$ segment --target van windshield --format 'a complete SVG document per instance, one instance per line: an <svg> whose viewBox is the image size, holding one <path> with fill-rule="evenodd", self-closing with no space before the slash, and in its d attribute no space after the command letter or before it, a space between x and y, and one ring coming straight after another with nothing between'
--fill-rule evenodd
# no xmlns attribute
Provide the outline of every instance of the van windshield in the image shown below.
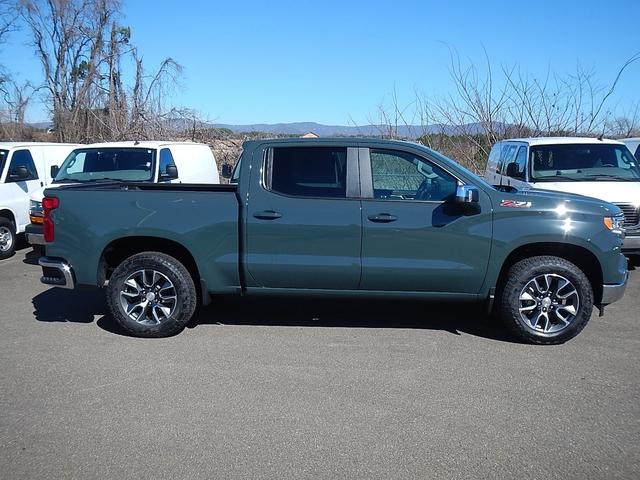
<svg viewBox="0 0 640 480"><path fill-rule="evenodd" d="M83 148L74 150L65 160L55 178L54 183L95 181L100 180L141 181L153 180L155 156L155 150L144 148Z"/></svg>
<svg viewBox="0 0 640 480"><path fill-rule="evenodd" d="M640 181L640 170L638 162L624 145L606 144L578 144L544 145L530 147L531 178L535 182L584 181Z"/></svg>
<svg viewBox="0 0 640 480"><path fill-rule="evenodd" d="M0 175L1 175L4 169L4 168L9 151L7 150L0 150Z"/></svg>

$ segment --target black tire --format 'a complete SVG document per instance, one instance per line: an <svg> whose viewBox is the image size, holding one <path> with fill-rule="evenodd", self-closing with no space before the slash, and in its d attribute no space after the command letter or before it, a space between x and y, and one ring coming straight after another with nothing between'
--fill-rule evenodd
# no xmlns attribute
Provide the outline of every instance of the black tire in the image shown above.
<svg viewBox="0 0 640 480"><path fill-rule="evenodd" d="M193 315L197 305L197 294L192 277L186 268L176 259L168 255L158 252L145 252L131 256L123 261L114 271L109 281L106 294L107 303L112 315L119 325L129 333L138 337L167 337L182 331ZM132 288L124 283L139 271L154 271L163 276L172 284L172 290L169 290L169 297L175 292L175 302L172 307L171 313L154 324L142 323L144 318L137 321L128 314L122 302L127 302L133 292L140 291L137 287ZM132 305L137 301L139 307L147 297L145 295L134 296ZM148 307L141 307L144 315L150 316ZM148 288L134 280L135 284ZM156 300L160 302L160 290ZM150 321L157 321L154 317Z"/></svg>
<svg viewBox="0 0 640 480"><path fill-rule="evenodd" d="M17 237L15 224L9 219L4 217L0 217L0 234L9 236L0 246L0 260L8 258L14 255L17 241ZM2 245L6 245L9 247L7 249L3 249Z"/></svg>
<svg viewBox="0 0 640 480"><path fill-rule="evenodd" d="M510 268L507 278L498 300L499 313L506 327L519 339L528 343L539 344L560 344L576 336L587 324L592 314L593 308L593 289L586 275L574 264L562 258L553 256L536 256L519 261ZM553 321L545 323L561 330L544 332L545 319L550 317L555 303L555 315L559 308L567 314L566 306L554 302L550 307L544 297L557 298L553 293L540 293L540 297L521 302L521 295L524 295L525 287L532 285L531 282L549 273L552 282L557 281L556 285L563 285L562 280L553 280L560 277L571 282L570 286L564 287L563 295L573 287L576 293L570 297L572 302L577 302L577 308L572 308L575 312L567 326L556 315ZM535 328L527 322L526 317L541 314L543 307L547 317L541 317L540 328ZM534 312L525 312L521 315L520 306L529 307L536 304ZM553 288L547 288L547 292L552 292Z"/></svg>

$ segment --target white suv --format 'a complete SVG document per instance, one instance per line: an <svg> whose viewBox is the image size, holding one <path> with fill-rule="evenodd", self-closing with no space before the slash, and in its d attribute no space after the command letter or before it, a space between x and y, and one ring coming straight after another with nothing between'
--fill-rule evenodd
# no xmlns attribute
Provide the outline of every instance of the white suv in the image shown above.
<svg viewBox="0 0 640 480"><path fill-rule="evenodd" d="M635 158L624 143L612 140L592 138L566 137L550 137L546 138L525 138L500 141L493 146L487 164L485 179L492 185L507 187L544 189L579 194L604 200L620 207L624 211L626 236L624 241L623 250L629 253L640 253L640 161Z"/></svg>

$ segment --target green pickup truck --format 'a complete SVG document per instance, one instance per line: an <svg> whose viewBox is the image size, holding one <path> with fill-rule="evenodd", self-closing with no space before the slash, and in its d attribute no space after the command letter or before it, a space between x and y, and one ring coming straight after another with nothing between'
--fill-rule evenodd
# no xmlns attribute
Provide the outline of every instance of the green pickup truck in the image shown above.
<svg viewBox="0 0 640 480"><path fill-rule="evenodd" d="M234 171L226 171L230 185L205 185L102 182L46 190L44 227L47 256L40 259L43 283L69 289L81 284L104 286L111 314L130 334L155 338L174 334L185 327L199 303L208 305L217 294L407 298L447 301L486 301L520 340L543 344L561 343L578 334L590 319L594 305L601 308L622 298L628 277L626 259L621 253L624 218L620 208L602 201L575 195L529 190L498 190L453 161L432 150L412 143L375 139L289 139L246 142Z"/></svg>

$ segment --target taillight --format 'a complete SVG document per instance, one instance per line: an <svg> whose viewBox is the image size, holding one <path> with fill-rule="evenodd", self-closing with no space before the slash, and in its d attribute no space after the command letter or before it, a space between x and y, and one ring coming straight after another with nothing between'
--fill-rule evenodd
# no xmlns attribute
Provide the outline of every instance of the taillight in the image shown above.
<svg viewBox="0 0 640 480"><path fill-rule="evenodd" d="M56 209L59 205L59 199L56 197L45 197L42 202L42 205L44 213L43 226L44 240L49 243L54 241L55 235L54 224L51 218L51 212Z"/></svg>

